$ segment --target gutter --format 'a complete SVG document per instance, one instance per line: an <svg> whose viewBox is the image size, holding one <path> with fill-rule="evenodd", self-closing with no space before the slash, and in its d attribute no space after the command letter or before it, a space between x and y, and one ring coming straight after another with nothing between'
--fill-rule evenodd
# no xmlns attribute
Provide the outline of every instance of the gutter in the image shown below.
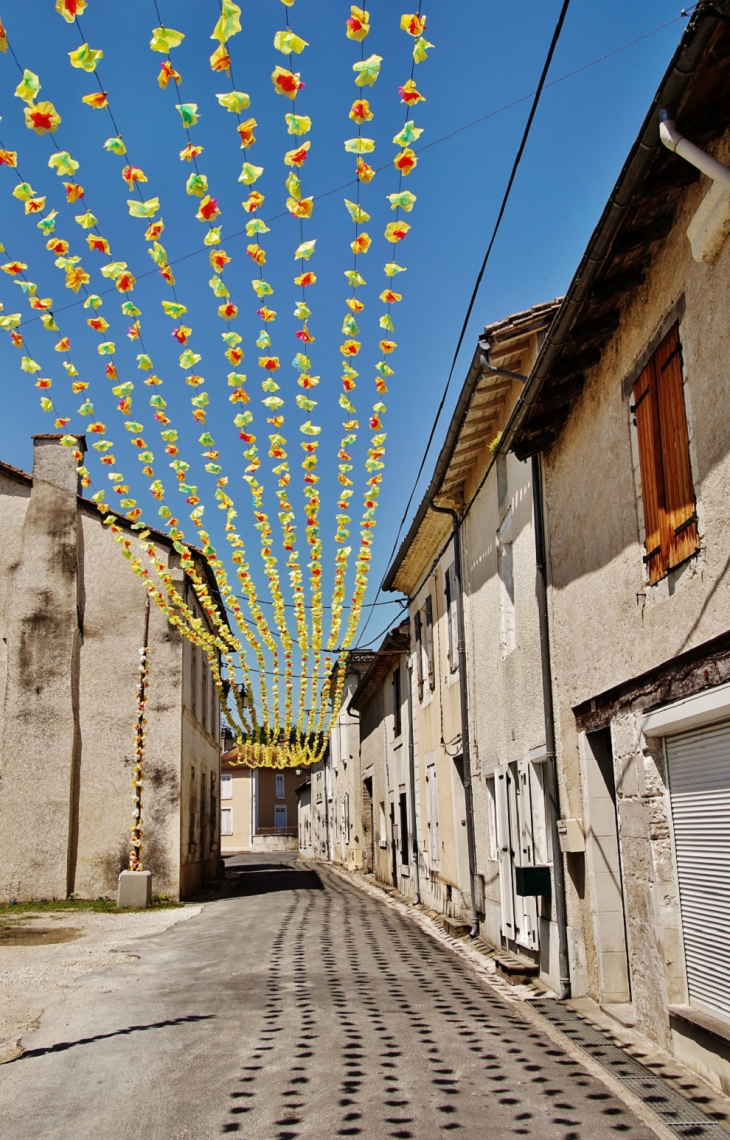
<svg viewBox="0 0 730 1140"><path fill-rule="evenodd" d="M713 10L713 6L700 3L688 25L643 124L641 132L627 160L585 252L568 291L539 354L529 380L506 425L498 450L502 452L509 450L517 434L525 425L527 417L568 340L574 320L588 296L599 270L607 258L626 209L632 202L637 189L645 177L657 152L663 145L659 138L660 109L678 106L700 65L708 45L723 15Z"/></svg>
<svg viewBox="0 0 730 1140"><path fill-rule="evenodd" d="M470 756L470 735L466 649L464 627L464 620L460 531L461 521L457 512L451 508L438 506L431 500L427 505L436 512L449 515L452 519L454 548L454 571L457 599L457 622L462 751L463 780L464 785L470 884L470 895L472 928L469 933L471 938L477 937L479 930L479 921L475 903L476 850Z"/></svg>

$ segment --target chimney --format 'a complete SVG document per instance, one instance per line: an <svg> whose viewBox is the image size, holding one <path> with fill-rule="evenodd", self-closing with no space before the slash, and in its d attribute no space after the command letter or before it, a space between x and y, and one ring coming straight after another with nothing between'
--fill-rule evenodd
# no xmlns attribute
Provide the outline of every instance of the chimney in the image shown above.
<svg viewBox="0 0 730 1140"><path fill-rule="evenodd" d="M66 493L77 495L80 491L80 482L77 470L80 462L73 456L74 450L87 451L84 434L77 436L77 448L62 446L60 442L64 436L60 434L38 434L33 436L33 481L41 480Z"/></svg>

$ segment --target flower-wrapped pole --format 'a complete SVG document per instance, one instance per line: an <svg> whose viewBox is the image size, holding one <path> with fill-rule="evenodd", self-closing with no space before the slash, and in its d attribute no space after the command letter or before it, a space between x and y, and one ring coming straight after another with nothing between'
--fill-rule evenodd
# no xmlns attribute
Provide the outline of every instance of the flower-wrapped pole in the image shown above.
<svg viewBox="0 0 730 1140"><path fill-rule="evenodd" d="M145 612L143 645L140 652L139 677L137 695L138 712L135 730L135 762L132 779L134 808L131 834L129 871L143 871L143 814L144 760L147 721L146 714L147 691L149 680L149 636L150 600L148 596L145 605Z"/></svg>

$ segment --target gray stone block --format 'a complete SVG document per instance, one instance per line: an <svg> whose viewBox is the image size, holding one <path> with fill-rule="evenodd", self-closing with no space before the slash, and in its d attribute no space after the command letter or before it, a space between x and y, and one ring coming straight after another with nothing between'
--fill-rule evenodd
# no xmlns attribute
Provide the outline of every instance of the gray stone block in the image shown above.
<svg viewBox="0 0 730 1140"><path fill-rule="evenodd" d="M118 908L147 908L152 902L152 877L150 871L122 871L119 876L118 887L118 899L117 904Z"/></svg>

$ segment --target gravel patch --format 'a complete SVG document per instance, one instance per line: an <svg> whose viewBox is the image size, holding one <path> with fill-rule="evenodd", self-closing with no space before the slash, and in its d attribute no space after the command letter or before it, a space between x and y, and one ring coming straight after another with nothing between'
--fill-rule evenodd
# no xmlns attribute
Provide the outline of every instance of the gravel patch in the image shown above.
<svg viewBox="0 0 730 1140"><path fill-rule="evenodd" d="M51 927L65 933L65 942L40 941L30 945L0 944L0 1064L16 1057L22 1052L21 1039L38 1027L41 1016L52 1005L64 999L86 973L109 965L136 961L135 954L117 952L116 948L142 938L160 933L176 923L190 919L199 914L202 907L190 907L130 913L101 913L90 911L43 912L43 928ZM33 930L35 915L24 912L12 920L12 931Z"/></svg>

